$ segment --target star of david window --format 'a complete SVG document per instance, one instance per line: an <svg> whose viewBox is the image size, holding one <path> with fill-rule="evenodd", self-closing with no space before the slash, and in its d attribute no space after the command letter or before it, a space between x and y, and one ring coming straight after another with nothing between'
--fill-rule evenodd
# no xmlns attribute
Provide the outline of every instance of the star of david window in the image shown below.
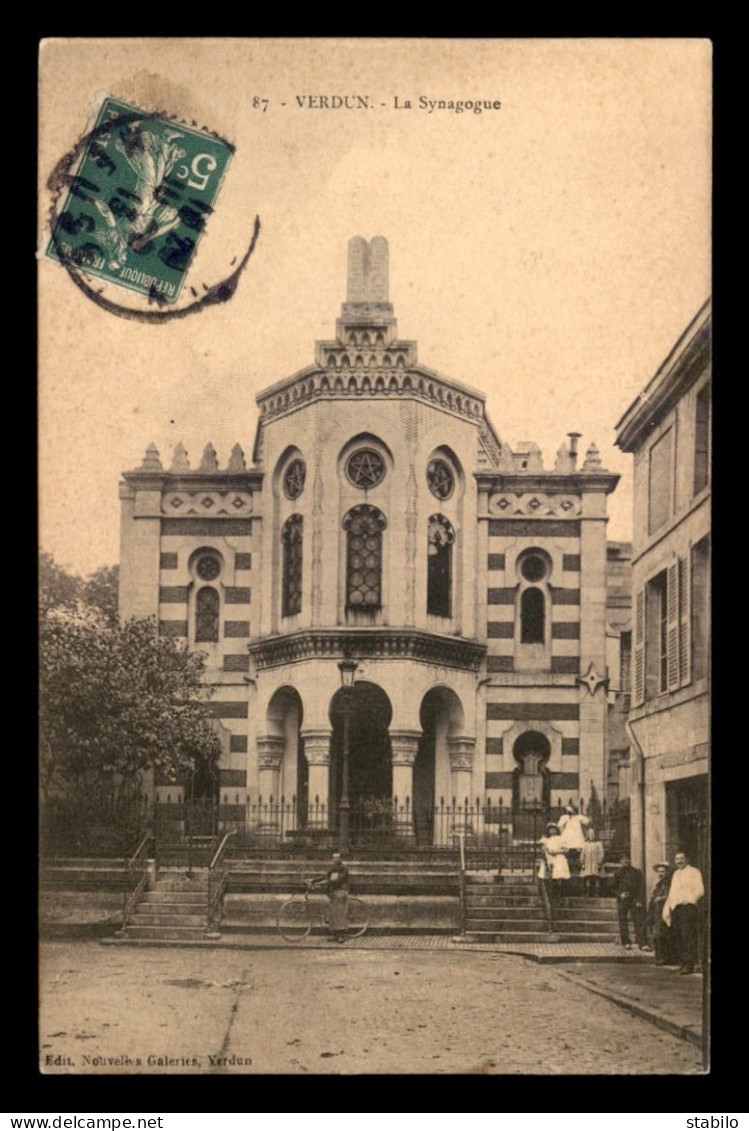
<svg viewBox="0 0 749 1131"><path fill-rule="evenodd" d="M444 500L450 497L454 490L454 476L451 468L444 460L436 459L429 462L427 470L427 480L430 491L436 498Z"/></svg>
<svg viewBox="0 0 749 1131"><path fill-rule="evenodd" d="M300 496L304 488L306 476L306 467L303 459L293 459L286 469L283 476L283 487L284 493L289 500L294 500Z"/></svg>
<svg viewBox="0 0 749 1131"><path fill-rule="evenodd" d="M376 610L382 606L382 534L387 522L379 509L366 505L362 505L351 510L344 519L344 528L347 532L346 593L346 610Z"/></svg>
<svg viewBox="0 0 749 1131"><path fill-rule="evenodd" d="M303 516L294 514L286 522L282 530L283 552L282 577L282 616L290 616L298 614L302 607L303 526Z"/></svg>
<svg viewBox="0 0 749 1131"><path fill-rule="evenodd" d="M221 564L218 558L208 555L200 558L196 566L196 571L198 575L202 580L209 581L215 580L219 575L221 571Z"/></svg>
<svg viewBox="0 0 749 1131"><path fill-rule="evenodd" d="M352 484L364 490L377 486L385 477L385 466L383 458L375 451L371 449L359 449L350 456L346 465L346 474Z"/></svg>

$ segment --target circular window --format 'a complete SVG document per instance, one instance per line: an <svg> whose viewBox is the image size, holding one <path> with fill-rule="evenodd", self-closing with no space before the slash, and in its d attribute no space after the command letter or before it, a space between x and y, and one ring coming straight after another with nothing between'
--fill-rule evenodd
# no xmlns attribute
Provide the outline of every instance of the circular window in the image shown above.
<svg viewBox="0 0 749 1131"><path fill-rule="evenodd" d="M303 459L295 459L290 462L284 473L283 480L283 487L284 493L289 500L294 500L300 496L304 488L306 476L306 467Z"/></svg>
<svg viewBox="0 0 749 1131"><path fill-rule="evenodd" d="M211 581L217 578L221 571L221 564L219 560L212 556L206 556L199 559L196 568L196 572L201 579L207 581Z"/></svg>
<svg viewBox="0 0 749 1131"><path fill-rule="evenodd" d="M452 494L454 489L454 476L451 468L444 460L436 459L429 463L427 471L427 480L431 493L440 500L448 499Z"/></svg>
<svg viewBox="0 0 749 1131"><path fill-rule="evenodd" d="M520 571L524 579L530 582L538 582L546 575L546 564L542 558L536 555L527 557L523 560L520 566Z"/></svg>
<svg viewBox="0 0 749 1131"><path fill-rule="evenodd" d="M371 449L359 449L350 456L346 465L346 473L351 483L362 489L366 489L376 486L385 478L385 466L383 458L375 451Z"/></svg>

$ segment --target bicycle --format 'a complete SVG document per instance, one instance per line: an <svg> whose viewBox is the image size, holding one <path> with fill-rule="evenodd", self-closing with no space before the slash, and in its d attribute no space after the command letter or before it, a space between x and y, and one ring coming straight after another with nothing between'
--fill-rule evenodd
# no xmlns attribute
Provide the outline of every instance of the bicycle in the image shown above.
<svg viewBox="0 0 749 1131"><path fill-rule="evenodd" d="M320 893L321 902L309 897L318 894L308 888L305 892L303 898L293 897L282 904L277 915L277 929L282 938L288 941L300 941L307 937L315 926L328 930L329 925L327 895ZM360 938L366 931L369 925L369 909L362 899L348 896L348 924L346 935L348 939Z"/></svg>

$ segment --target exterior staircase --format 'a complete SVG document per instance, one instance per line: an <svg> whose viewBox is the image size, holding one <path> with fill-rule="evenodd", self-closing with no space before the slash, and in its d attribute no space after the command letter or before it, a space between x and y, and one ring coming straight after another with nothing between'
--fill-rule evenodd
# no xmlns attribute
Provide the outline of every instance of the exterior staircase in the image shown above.
<svg viewBox="0 0 749 1131"><path fill-rule="evenodd" d="M550 931L537 883L532 875L495 875L488 873L468 873L466 877L465 941L521 944L550 942L561 943L603 943L619 941L616 901L610 898L574 896L565 897L553 907L553 919Z"/></svg>
<svg viewBox="0 0 749 1131"><path fill-rule="evenodd" d="M208 868L195 868L190 879L183 869L171 869L167 868L159 871L157 878L150 880L127 925L118 932L118 938L134 940L186 941L205 940L207 927Z"/></svg>

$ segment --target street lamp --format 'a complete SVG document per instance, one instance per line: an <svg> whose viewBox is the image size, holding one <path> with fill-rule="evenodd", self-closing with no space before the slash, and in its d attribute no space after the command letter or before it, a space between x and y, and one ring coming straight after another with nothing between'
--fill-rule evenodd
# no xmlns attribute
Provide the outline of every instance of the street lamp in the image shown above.
<svg viewBox="0 0 749 1131"><path fill-rule="evenodd" d="M341 675L341 682L343 701L343 738L341 795L339 805L339 849L342 854L347 854L349 849L349 812L350 808L349 791L349 727L355 675L358 666L357 662L349 658L345 658L337 665Z"/></svg>

